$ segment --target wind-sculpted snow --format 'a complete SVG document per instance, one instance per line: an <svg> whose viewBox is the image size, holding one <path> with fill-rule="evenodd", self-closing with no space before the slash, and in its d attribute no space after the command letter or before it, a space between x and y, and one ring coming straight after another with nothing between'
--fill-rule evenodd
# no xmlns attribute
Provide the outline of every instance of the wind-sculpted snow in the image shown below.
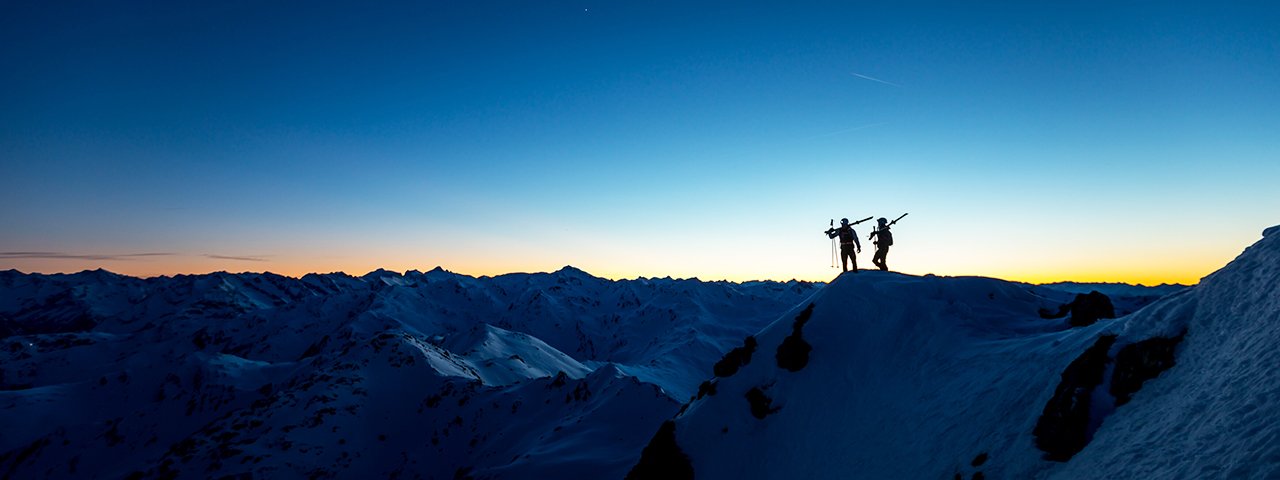
<svg viewBox="0 0 1280 480"><path fill-rule="evenodd" d="M1106 421L1090 445L1062 468L1057 478L1080 478L1087 472L1123 472L1133 478L1280 478L1280 355L1280 235L1268 234L1222 269L1208 276L1197 286L1144 309L1114 329L1127 344L1150 338L1175 339L1186 333L1175 351L1176 364L1158 377L1148 381Z"/></svg>
<svg viewBox="0 0 1280 480"><path fill-rule="evenodd" d="M718 358L785 310L811 296L821 285L801 282L710 282L664 279L608 281L569 267L556 273L473 278L438 270L401 274L379 270L359 278L343 274L313 274L297 279L270 274L216 274L138 279L95 270L67 276L0 272L0 478L210 478L247 473L263 478L622 478L656 428L690 398Z"/></svg>
<svg viewBox="0 0 1280 480"><path fill-rule="evenodd" d="M810 347L808 364L796 371L771 362L751 362L732 375L713 379L652 440L663 448L631 470L631 478L653 478L653 463L683 458L698 479L839 478L1218 478L1280 479L1280 326L1280 235L1270 234L1197 286L1180 289L1149 304L1139 305L1142 290L1120 291L1119 317L1072 329L1065 321L1040 319L1038 310L1068 302L1075 292L981 278L919 277L878 271L841 276L812 298L812 313L803 326L803 337ZM773 351L793 336L806 301L753 335L760 351Z"/></svg>

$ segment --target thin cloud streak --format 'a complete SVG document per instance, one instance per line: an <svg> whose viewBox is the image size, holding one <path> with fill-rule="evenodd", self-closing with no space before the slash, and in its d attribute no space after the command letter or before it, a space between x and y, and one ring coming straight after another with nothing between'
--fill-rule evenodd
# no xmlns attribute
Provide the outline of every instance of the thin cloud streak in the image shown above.
<svg viewBox="0 0 1280 480"><path fill-rule="evenodd" d="M258 262L265 262L270 260L259 256L233 256L227 255L205 254L204 257L213 259L241 261Z"/></svg>
<svg viewBox="0 0 1280 480"><path fill-rule="evenodd" d="M117 254L87 254L56 252L20 252L0 252L0 259L64 259L87 260L131 260L149 257L172 256L176 254L164 252L152 252Z"/></svg>
<svg viewBox="0 0 1280 480"><path fill-rule="evenodd" d="M182 256L193 256L167 252L149 252L114 254L75 253L43 251L11 251L9 252L0 252L0 259L33 259L78 260L117 260L124 261L142 259L153 257ZM263 255L231 255L203 254L198 256L212 259L257 262L263 262L270 261Z"/></svg>
<svg viewBox="0 0 1280 480"><path fill-rule="evenodd" d="M850 74L856 77L888 85L899 88L903 88L901 85L858 73L854 72L850 72Z"/></svg>

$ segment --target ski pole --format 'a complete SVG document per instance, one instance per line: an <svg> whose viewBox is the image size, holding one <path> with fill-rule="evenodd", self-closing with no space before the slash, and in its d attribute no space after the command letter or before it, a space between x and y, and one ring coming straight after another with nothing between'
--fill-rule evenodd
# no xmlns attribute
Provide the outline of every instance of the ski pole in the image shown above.
<svg viewBox="0 0 1280 480"><path fill-rule="evenodd" d="M835 238L833 237L829 240L831 240L831 268L836 268L836 245ZM833 229L834 227L834 219L830 219L829 223L829 227Z"/></svg>

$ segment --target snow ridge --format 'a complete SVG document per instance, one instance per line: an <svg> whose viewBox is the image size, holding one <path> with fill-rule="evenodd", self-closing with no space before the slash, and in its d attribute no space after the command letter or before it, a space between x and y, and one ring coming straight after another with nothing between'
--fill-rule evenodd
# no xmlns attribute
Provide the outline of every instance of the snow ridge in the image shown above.
<svg viewBox="0 0 1280 480"><path fill-rule="evenodd" d="M1280 235L1269 235L1201 283L1135 307L1136 312L1072 329L1062 320L1043 320L1036 312L1068 291L981 278L916 276L877 272L844 275L752 336L760 351L732 374L710 379L651 442L629 478L685 478L690 467L695 478L1280 478L1280 372L1280 294ZM1076 434L1081 443L1047 454L1037 435ZM784 350L801 331L809 362L783 365ZM1087 396L1065 401L1050 398L1074 391ZM1041 422L1048 415L1061 415L1060 420Z"/></svg>

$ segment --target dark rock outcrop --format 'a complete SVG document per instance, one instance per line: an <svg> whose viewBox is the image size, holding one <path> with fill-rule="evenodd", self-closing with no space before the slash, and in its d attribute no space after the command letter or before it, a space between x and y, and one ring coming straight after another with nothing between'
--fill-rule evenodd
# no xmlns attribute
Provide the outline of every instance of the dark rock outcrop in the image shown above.
<svg viewBox="0 0 1280 480"><path fill-rule="evenodd" d="M814 304L810 303L795 319L792 329L792 333L781 342L776 352L776 358L778 366L789 371L794 372L801 370L806 366L809 360L809 354L812 350L812 346L802 338L802 329L812 315Z"/></svg>
<svg viewBox="0 0 1280 480"><path fill-rule="evenodd" d="M675 439L675 425L673 421L667 419L661 426L649 443L642 451L640 460L631 470L625 478L629 480L659 479L664 480L673 480L692 479L694 475L693 467L689 458L681 449Z"/></svg>
<svg viewBox="0 0 1280 480"><path fill-rule="evenodd" d="M1103 380L1106 367L1109 362L1108 351L1117 339L1115 335L1103 335L1096 342L1068 365L1061 375L1061 380L1044 409L1033 431L1036 441L1036 446L1046 453L1045 459L1055 461L1066 461L1085 447L1089 440L1090 408L1093 391Z"/></svg>
<svg viewBox="0 0 1280 480"><path fill-rule="evenodd" d="M716 377L729 377L735 374L741 367L749 364L752 356L758 345L754 336L746 336L743 347L737 347L726 353L724 357L713 366L713 372Z"/></svg>
<svg viewBox="0 0 1280 480"><path fill-rule="evenodd" d="M1133 394L1137 392L1145 381L1155 378L1162 372L1175 365L1174 350L1187 334L1185 329L1178 336L1170 338L1164 337L1156 337L1126 345L1120 349L1116 356L1115 367L1110 386L1110 394L1116 398L1116 406L1123 405L1129 402Z"/></svg>
<svg viewBox="0 0 1280 480"><path fill-rule="evenodd" d="M695 399L700 399L708 395L714 396L717 392L717 383L712 381L708 380L700 383Z"/></svg>
<svg viewBox="0 0 1280 480"><path fill-rule="evenodd" d="M758 387L754 387L744 395L750 406L750 410L753 416L758 419L763 419L769 415L778 411L781 407L772 407L772 399L767 396L762 389Z"/></svg>
<svg viewBox="0 0 1280 480"><path fill-rule="evenodd" d="M1109 297L1097 291L1092 291L1087 294L1077 294L1073 301L1062 305L1057 312L1042 308L1039 313L1042 318L1049 319L1055 319L1064 317L1070 313L1069 324L1074 327L1090 325L1103 318L1115 318L1115 309Z"/></svg>
<svg viewBox="0 0 1280 480"><path fill-rule="evenodd" d="M977 455L972 461L970 466L978 467L984 464L989 457L987 453L984 452Z"/></svg>

